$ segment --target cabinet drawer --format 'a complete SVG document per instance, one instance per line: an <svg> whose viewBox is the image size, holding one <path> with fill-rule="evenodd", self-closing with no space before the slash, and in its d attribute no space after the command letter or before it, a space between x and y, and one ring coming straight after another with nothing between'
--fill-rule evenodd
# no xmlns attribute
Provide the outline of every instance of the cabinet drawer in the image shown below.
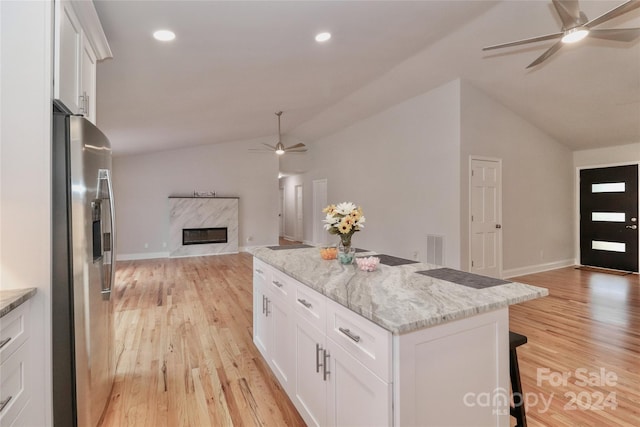
<svg viewBox="0 0 640 427"><path fill-rule="evenodd" d="M271 267L265 263L258 259L254 257L253 260L253 269L254 279L260 279L264 283L269 283Z"/></svg>
<svg viewBox="0 0 640 427"><path fill-rule="evenodd" d="M391 333L370 321L335 302L327 298L327 336L342 347L355 358L372 371L383 381L391 382L392 378L391 360L392 344Z"/></svg>
<svg viewBox="0 0 640 427"><path fill-rule="evenodd" d="M27 402L28 398L26 390L26 369L25 365L27 353L27 344L23 344L10 356L0 365L0 425L11 425Z"/></svg>
<svg viewBox="0 0 640 427"><path fill-rule="evenodd" d="M271 293L275 298L279 298L284 302L289 303L293 298L295 292L295 288L296 282L291 278L285 274L278 270L272 269L270 281L267 282Z"/></svg>
<svg viewBox="0 0 640 427"><path fill-rule="evenodd" d="M297 283L295 289L295 304L294 302L295 311L315 326L324 333L326 329L326 297L303 284Z"/></svg>
<svg viewBox="0 0 640 427"><path fill-rule="evenodd" d="M0 363L2 363L24 343L28 337L28 326L30 301L26 301L0 319Z"/></svg>

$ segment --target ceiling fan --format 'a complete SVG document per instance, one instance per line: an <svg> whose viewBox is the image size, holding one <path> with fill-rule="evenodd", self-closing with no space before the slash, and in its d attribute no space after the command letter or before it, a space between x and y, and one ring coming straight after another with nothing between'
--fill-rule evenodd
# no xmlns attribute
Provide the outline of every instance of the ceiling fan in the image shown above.
<svg viewBox="0 0 640 427"><path fill-rule="evenodd" d="M274 146L269 144L263 143L270 150L262 149L250 149L251 151L274 152L279 155L286 153L299 153L306 152L305 144L301 143L296 144L289 147L285 147L281 140L281 136L280 119L283 112L279 111L275 113L278 118L278 143Z"/></svg>
<svg viewBox="0 0 640 427"><path fill-rule="evenodd" d="M614 8L590 21L580 9L578 0L551 0L562 22L562 28L561 32L485 47L481 50L484 51L555 39L561 39L525 68L530 68L540 64L555 53L566 43L575 43L588 36L607 40L631 42L640 36L640 28L612 29L594 29L592 28L621 15L640 7L640 0L630 0Z"/></svg>

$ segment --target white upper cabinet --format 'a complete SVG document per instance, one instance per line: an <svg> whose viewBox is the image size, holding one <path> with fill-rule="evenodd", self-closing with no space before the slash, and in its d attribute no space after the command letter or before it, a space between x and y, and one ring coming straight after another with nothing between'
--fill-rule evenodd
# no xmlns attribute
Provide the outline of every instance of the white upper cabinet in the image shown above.
<svg viewBox="0 0 640 427"><path fill-rule="evenodd" d="M54 67L54 98L62 102L69 111L75 114L82 114L95 124L96 121L96 62L112 56L103 30L92 1L78 1L60 0L55 2Z"/></svg>

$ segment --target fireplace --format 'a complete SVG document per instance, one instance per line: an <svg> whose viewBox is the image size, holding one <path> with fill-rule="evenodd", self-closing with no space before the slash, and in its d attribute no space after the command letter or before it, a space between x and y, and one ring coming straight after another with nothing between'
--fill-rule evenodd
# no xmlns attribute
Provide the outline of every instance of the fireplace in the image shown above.
<svg viewBox="0 0 640 427"><path fill-rule="evenodd" d="M192 245L218 243L228 243L227 227L216 227L214 228L182 228L182 245Z"/></svg>

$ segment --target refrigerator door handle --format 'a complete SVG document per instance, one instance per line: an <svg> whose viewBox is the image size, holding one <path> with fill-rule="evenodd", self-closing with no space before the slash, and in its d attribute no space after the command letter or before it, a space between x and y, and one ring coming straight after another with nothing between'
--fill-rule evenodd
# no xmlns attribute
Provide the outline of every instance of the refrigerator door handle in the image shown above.
<svg viewBox="0 0 640 427"><path fill-rule="evenodd" d="M109 243L108 247L110 251L110 270L108 287L102 290L102 294L110 298L110 294L112 290L115 279L115 237L116 233L115 228L115 211L113 190L110 171L105 169L100 171L100 178L105 181L108 195L109 205L110 233L108 233L109 239Z"/></svg>

